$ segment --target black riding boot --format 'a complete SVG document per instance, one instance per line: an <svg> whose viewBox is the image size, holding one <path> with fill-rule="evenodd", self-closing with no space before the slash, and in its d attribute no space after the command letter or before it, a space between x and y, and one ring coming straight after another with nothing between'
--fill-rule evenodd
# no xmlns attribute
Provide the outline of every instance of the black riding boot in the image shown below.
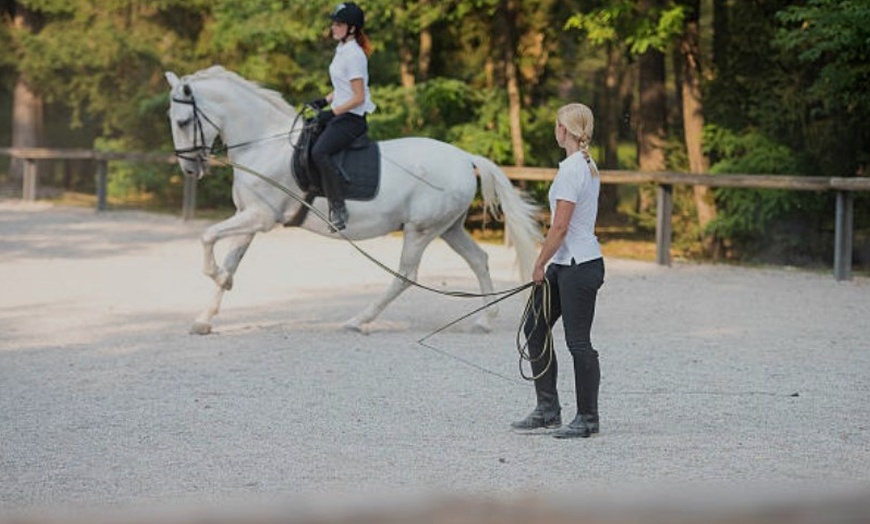
<svg viewBox="0 0 870 524"><path fill-rule="evenodd" d="M351 113L345 113L332 118L312 148L312 158L322 178L322 188L329 202L329 219L334 229L339 230L344 229L348 218L341 178L342 177L333 161L332 156L349 146L354 140L366 131L366 123L364 118Z"/></svg>
<svg viewBox="0 0 870 524"><path fill-rule="evenodd" d="M347 220L348 220L349 216L344 200L343 199L335 199L331 201L329 205L330 209L329 214L329 219L333 227L336 231L345 229Z"/></svg>
<svg viewBox="0 0 870 524"><path fill-rule="evenodd" d="M512 428L518 430L532 430L542 428L551 429L560 427L562 423L561 418L561 410L557 388L557 375L558 367L555 352L551 354L543 353L543 338L537 331L544 328L536 328L536 332L529 337L529 347L532 373L537 377L534 382L537 403L535 408L525 419L511 423Z"/></svg>
<svg viewBox="0 0 870 524"><path fill-rule="evenodd" d="M577 414L574 420L568 425L553 433L555 438L585 438L599 432L598 398L600 382L600 367L597 351L590 348L574 355L575 384L577 405Z"/></svg>

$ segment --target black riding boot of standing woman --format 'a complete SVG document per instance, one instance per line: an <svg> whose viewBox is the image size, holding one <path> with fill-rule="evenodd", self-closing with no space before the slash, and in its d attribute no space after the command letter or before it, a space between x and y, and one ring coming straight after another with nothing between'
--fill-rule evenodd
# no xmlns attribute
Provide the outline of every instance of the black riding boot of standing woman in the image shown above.
<svg viewBox="0 0 870 524"><path fill-rule="evenodd" d="M312 158L322 178L322 186L329 203L329 218L335 229L343 230L349 217L346 207L340 174L331 157L346 148L357 138L366 132L367 124L364 117L351 113L344 113L330 119L312 149Z"/></svg>

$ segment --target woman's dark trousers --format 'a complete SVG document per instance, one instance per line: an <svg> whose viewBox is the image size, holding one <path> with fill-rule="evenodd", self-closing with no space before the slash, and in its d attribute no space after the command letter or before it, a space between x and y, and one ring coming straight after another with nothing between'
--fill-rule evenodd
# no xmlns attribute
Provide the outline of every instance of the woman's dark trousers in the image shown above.
<svg viewBox="0 0 870 524"><path fill-rule="evenodd" d="M598 354L591 344L591 332L598 290L603 285L605 269L603 259L599 258L579 264L565 265L550 264L545 275L550 287L550 304L549 329L562 317L567 346L573 358L577 409L577 414L587 416L589 420L598 421L598 396L600 380L600 370ZM557 362L554 350L549 369L535 381L537 408L547 419L561 413L557 389ZM532 371L536 377L546 368L550 357L544 353L542 357L548 327L542 317L537 324L531 311L524 324L524 331L529 343ZM542 312L543 286L537 286L534 291L534 311Z"/></svg>
<svg viewBox="0 0 870 524"><path fill-rule="evenodd" d="M367 131L367 124L364 117L351 113L344 113L331 119L315 143L312 149L312 158L322 178L322 185L324 192L330 203L330 209L344 209L345 203L341 182L341 176L331 157L346 148L357 138Z"/></svg>

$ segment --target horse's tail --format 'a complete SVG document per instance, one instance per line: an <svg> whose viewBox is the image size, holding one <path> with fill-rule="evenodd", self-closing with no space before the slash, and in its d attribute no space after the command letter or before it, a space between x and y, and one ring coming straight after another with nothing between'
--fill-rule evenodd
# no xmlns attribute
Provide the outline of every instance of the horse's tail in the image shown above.
<svg viewBox="0 0 870 524"><path fill-rule="evenodd" d="M481 183L481 191L483 199L484 212L489 212L497 218L499 206L504 214L506 240L515 247L519 264L521 276L525 282L531 279L534 262L537 256L538 245L542 240L541 230L537 221L538 207L534 204L514 186L502 170L490 160L478 155L472 155L474 164L477 168Z"/></svg>

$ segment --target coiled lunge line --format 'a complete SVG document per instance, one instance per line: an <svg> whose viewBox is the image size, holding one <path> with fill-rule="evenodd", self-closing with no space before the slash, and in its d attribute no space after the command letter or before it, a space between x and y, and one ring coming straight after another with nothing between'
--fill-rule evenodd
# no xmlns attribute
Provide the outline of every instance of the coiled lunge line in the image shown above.
<svg viewBox="0 0 870 524"><path fill-rule="evenodd" d="M519 371L522 378L531 382L545 375L552 364L554 356L554 344L551 319L552 313L550 281L545 278L539 287L541 295L540 304L536 305L535 296L538 289L533 290L528 299L516 334L516 346L519 353ZM529 336L537 331L540 322L544 322L545 330L545 336L542 351L537 357L532 357L529 351ZM546 354L548 363L538 374L526 375L523 369L523 360L532 363L541 360ZM525 332L524 328L530 315L533 319L529 332ZM521 343L521 337L526 339Z"/></svg>

